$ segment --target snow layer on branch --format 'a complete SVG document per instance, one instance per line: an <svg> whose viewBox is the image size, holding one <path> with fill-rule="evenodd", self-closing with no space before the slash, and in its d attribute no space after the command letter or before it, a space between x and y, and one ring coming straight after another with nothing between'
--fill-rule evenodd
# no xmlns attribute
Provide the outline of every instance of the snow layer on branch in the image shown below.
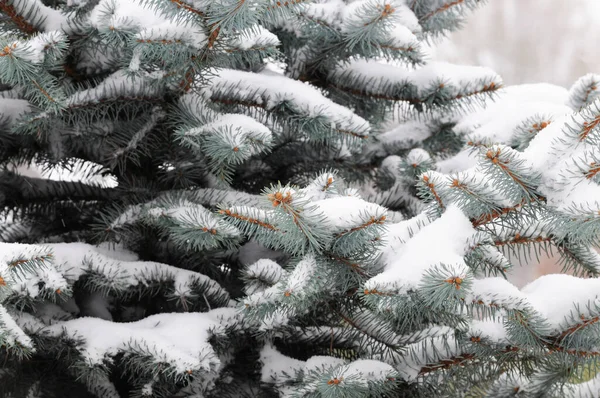
<svg viewBox="0 0 600 398"><path fill-rule="evenodd" d="M44 290L65 291L69 288L67 280L76 281L89 270L101 275L109 281L112 288L116 288L124 291L129 288L144 284L156 277L173 279L175 293L183 296L191 294L193 287L199 285L208 287L207 294L214 294L222 297L228 295L216 282L204 275L169 265L153 262L119 260L110 255L105 249L97 250L93 246L82 243L72 243L50 244L42 246L20 244L16 243L12 244L0 243L2 258L0 262L0 275L10 284L14 291L20 294L26 294L34 298L40 294L40 282L44 282ZM24 275L9 272L7 263L19 259L39 258L52 252L52 256L44 260L45 265L39 267L32 272Z"/></svg>
<svg viewBox="0 0 600 398"><path fill-rule="evenodd" d="M386 231L383 237L385 244L381 250L382 255L381 260L382 264L390 264L401 254L405 244L413 235L417 233L425 226L429 224L431 220L426 212L424 212L407 220L393 224L388 224Z"/></svg>
<svg viewBox="0 0 600 398"><path fill-rule="evenodd" d="M476 232L468 218L458 207L449 206L445 213L438 219L421 229L398 250L398 256L385 265L385 270L365 283L365 289L394 293L404 293L410 289L416 289L427 271L441 264L446 265L455 276L465 276L469 270L463 258L469 246L469 240Z"/></svg>
<svg viewBox="0 0 600 398"><path fill-rule="evenodd" d="M278 46L280 42L277 36L261 26L256 26L242 31L232 39L231 44L232 47L242 50L247 50L255 48L274 47Z"/></svg>
<svg viewBox="0 0 600 398"><path fill-rule="evenodd" d="M410 80L411 73L409 70L391 65L363 59L357 59L349 63L345 63L330 72L330 78L343 80L346 77L357 80L356 84L360 84L360 87L368 92L376 92L383 91L385 87L392 85L406 85Z"/></svg>
<svg viewBox="0 0 600 398"><path fill-rule="evenodd" d="M352 31L356 23L362 25L362 18L365 14L364 9L371 9L378 4L370 0L362 0L347 2L340 0L322 0L318 2L311 2L303 5L302 10L302 15L312 20L320 21L325 24L343 31ZM409 7L405 5L403 0L394 0L389 2L394 11L391 15L394 26L387 31L393 36L397 36L399 40L403 37L409 37L416 39L415 34L421 31L421 26L416 16ZM406 32L402 32L402 37L398 32L393 32L394 28L399 26ZM288 27L289 31L293 31L292 27Z"/></svg>
<svg viewBox="0 0 600 398"><path fill-rule="evenodd" d="M145 261L122 261L113 259L102 254L95 250L93 246L81 243L47 244L52 251L57 269L69 279L76 280L87 271L91 269L114 280L115 284L122 289L144 284L148 280L159 275L168 275L173 278L176 293L183 296L190 294L193 286L199 283L209 285L212 292L221 295L222 289L216 282L204 275L180 268L160 263Z"/></svg>
<svg viewBox="0 0 600 398"><path fill-rule="evenodd" d="M382 7L382 2L378 3L371 0L357 0L348 3L343 9L340 9L340 15L343 22L341 27L342 31L354 29L357 22L362 25L366 10L371 10L375 7ZM391 16L395 24L399 24L405 26L411 32L417 33L421 31L421 27L416 16L403 0L393 0L385 2L394 10Z"/></svg>
<svg viewBox="0 0 600 398"><path fill-rule="evenodd" d="M579 137L574 136L572 130L582 129L585 123L594 123L578 113L560 118L542 130L530 143L523 155L530 161L536 171L542 175L542 182L539 188L540 192L546 196L549 204L561 209L571 208L575 206L592 206L598 209L600 198L600 187L593 178L587 177L585 172L577 169L584 167L589 169L596 164L594 160L600 157L600 152L596 146L587 142ZM589 109L600 106L600 100L596 100ZM597 134L590 129L589 134ZM596 118L599 113L595 112Z"/></svg>
<svg viewBox="0 0 600 398"><path fill-rule="evenodd" d="M59 31L67 28L67 17L60 11L45 5L39 0L22 0L20 1L13 1L9 4L14 8L18 15L25 15L35 18L36 26L42 30L47 32L52 31ZM34 22L33 20L29 20L29 22Z"/></svg>
<svg viewBox="0 0 600 398"><path fill-rule="evenodd" d="M529 302L543 317L547 319L550 326L556 331L561 331L560 325L565 326L573 323L568 321L571 315L578 321L581 315L585 317L590 317L590 308L595 314L594 307L600 307L600 279L596 278L585 279L563 274L553 274L540 277L523 288L522 291L526 296Z"/></svg>
<svg viewBox="0 0 600 398"><path fill-rule="evenodd" d="M16 57L35 64L41 64L44 60L46 52L51 48L62 42L66 42L67 38L64 33L57 31L50 31L52 32L38 34L27 41L23 43L15 42L16 47L13 53Z"/></svg>
<svg viewBox="0 0 600 398"><path fill-rule="evenodd" d="M44 288L54 290L59 289L63 290L67 288L67 283L60 272L51 264L52 259L49 255L52 250L39 246L15 243L0 243L0 276L6 285L10 287L15 293L22 294L27 294L35 298L40 292L40 287L39 282L44 282ZM31 266L25 267L28 263Z"/></svg>
<svg viewBox="0 0 600 398"><path fill-rule="evenodd" d="M214 333L223 328L235 315L235 310L221 308L205 313L168 313L153 315L137 322L125 323L116 323L94 318L85 317L52 325L44 329L44 333L58 337L64 332L71 337L83 337L84 341L82 353L89 365L100 365L108 357L137 348L149 353L156 363L168 363L180 373L197 370L216 371L220 365L220 361L208 341Z"/></svg>
<svg viewBox="0 0 600 398"><path fill-rule="evenodd" d="M270 383L282 384L295 374L303 369L305 365L305 362L283 355L271 344L267 344L262 349L260 353L260 360L263 365L261 371L261 382Z"/></svg>
<svg viewBox="0 0 600 398"><path fill-rule="evenodd" d="M29 102L25 100L19 99L4 98L0 98L0 121L6 120L10 124L14 123L20 116L26 113L31 110Z"/></svg>
<svg viewBox="0 0 600 398"><path fill-rule="evenodd" d="M307 255L299 262L291 272L285 282L285 290L301 300L305 296L311 293L306 291L305 286L309 283L317 269L317 263L313 255Z"/></svg>
<svg viewBox="0 0 600 398"><path fill-rule="evenodd" d="M425 121L419 120L411 120L400 123L393 128L377 136L379 141L385 145L398 145L404 142L407 148L412 144L420 142L431 136L431 128Z"/></svg>
<svg viewBox="0 0 600 398"><path fill-rule="evenodd" d="M350 380L356 383L359 383L365 387L367 387L369 382L382 382L388 380L388 378L394 378L397 374L396 370L393 367L386 363L374 360L357 360L345 366L340 367L339 371L334 372L335 377Z"/></svg>
<svg viewBox="0 0 600 398"><path fill-rule="evenodd" d="M417 69L411 70L373 61L359 59L343 65L331 72L330 77L345 86L358 87L363 90L374 93L386 93L391 94L400 87L412 87L418 99L427 95L433 90L439 90L441 83L449 91L449 95L456 96L479 91L493 83L497 86L502 84L500 77L490 69L481 67L457 65L440 62L433 62Z"/></svg>
<svg viewBox="0 0 600 398"><path fill-rule="evenodd" d="M487 133L488 138L495 143L507 143L511 137L508 135L520 121L536 114L558 117L571 112L570 108L565 105L568 95L568 91L562 87L541 83L505 87L497 92L498 97L492 102L488 102L485 107L469 114L460 121L455 128L457 132L465 134L471 133L480 128L485 129L480 133L485 136L484 132L497 126L495 134ZM509 124L509 130L499 124Z"/></svg>
<svg viewBox="0 0 600 398"><path fill-rule="evenodd" d="M567 105L558 105L542 102L526 102L526 103L502 101L500 104L492 105L492 109L488 111L489 118L481 117L479 120L480 125L474 129L465 138L466 141L489 143L510 143L516 129L528 119L539 115L544 118L549 122L555 118L570 114L573 111ZM467 123L473 121L463 121L455 126L455 130L460 133L469 131ZM498 116L503 114L503 118Z"/></svg>
<svg viewBox="0 0 600 398"><path fill-rule="evenodd" d="M325 117L334 129L348 130L358 134L368 134L369 128L367 121L353 113L350 109L337 104L323 96L318 90L307 84L283 76L262 74L226 69L220 69L215 77L211 79L210 84L205 90L205 95L209 98L218 91L222 93L230 91L237 98L242 98L247 101L252 101L270 110L284 102L290 103L296 111L309 117Z"/></svg>
<svg viewBox="0 0 600 398"><path fill-rule="evenodd" d="M353 228L358 227L368 222L373 218L377 220L386 215L386 209L378 205L356 197L347 197L343 196L339 197L330 198L314 202L313 207L307 210L307 212L317 214L321 213L325 216L327 224L335 231L349 230Z"/></svg>
<svg viewBox="0 0 600 398"><path fill-rule="evenodd" d="M423 367L430 363L444 359L450 358L458 354L458 346L452 333L448 330L449 333L439 335L429 339L411 344L406 347L408 353L402 357L403 363L397 367L401 373L403 379L412 382L416 381Z"/></svg>
<svg viewBox="0 0 600 398"><path fill-rule="evenodd" d="M526 295L504 278L495 277L478 279L473 282L470 292L465 301L469 303L479 303L485 305L495 305L506 308L522 310L529 304Z"/></svg>
<svg viewBox="0 0 600 398"><path fill-rule="evenodd" d="M274 261L267 258L261 258L246 268L244 272L245 277L250 280L245 285L244 290L247 295L250 295L264 291L265 286L274 285L282 279L286 275L286 271L278 264Z"/></svg>
<svg viewBox="0 0 600 398"><path fill-rule="evenodd" d="M121 70L114 73L108 77L95 87L90 89L80 91L68 98L67 101L67 106L76 106L85 103L94 103L106 98L143 96L152 97L158 93L158 87L151 85L147 79L140 77L127 76L125 72Z"/></svg>
<svg viewBox="0 0 600 398"><path fill-rule="evenodd" d="M482 89L484 85L488 85L493 82L496 85L501 85L502 81L498 75L489 68L473 66L456 65L443 62L432 62L410 73L410 81L418 88L419 93L430 88L434 84L440 82L452 89L451 95L457 95L466 89L472 91L478 91Z"/></svg>
<svg viewBox="0 0 600 398"><path fill-rule="evenodd" d="M20 165L21 167L15 168L15 172L26 176L39 177L55 181L75 181L90 185L96 185L108 188L118 186L117 178L111 174L105 174L104 171L106 171L104 167L96 163L75 158L64 159L65 162L69 161L69 166L65 167L58 165L31 163L27 165Z"/></svg>
<svg viewBox="0 0 600 398"><path fill-rule="evenodd" d="M242 146L248 139L255 143L261 143L267 146L271 141L272 135L270 129L249 116L238 114L218 114L214 120L200 127L186 131L183 136L188 136L210 134L226 134L230 140L231 146ZM259 148L251 147L251 155L260 152Z"/></svg>
<svg viewBox="0 0 600 398"><path fill-rule="evenodd" d="M553 274L540 277L520 290L502 277L488 278L475 280L464 302L501 308L509 310L533 310L546 320L552 334L557 334L580 322L582 318L585 319L595 315L600 307L600 279L595 278L585 279L563 274ZM500 328L493 319L482 321L473 320L471 326L472 333L484 335L497 342L502 342L506 335Z"/></svg>
<svg viewBox="0 0 600 398"><path fill-rule="evenodd" d="M329 25L333 25L341 18L341 13L346 5L342 0L328 0L330 1L312 2L305 5L302 11L305 16L311 19L321 21Z"/></svg>
<svg viewBox="0 0 600 398"><path fill-rule="evenodd" d="M191 23L176 18L170 19L158 10L153 8L149 5L137 0L120 0L116 2L111 0L101 0L90 15L90 26L103 31L110 30L117 30L137 31L136 37L140 40L161 40L180 41L192 47L199 49L205 45L207 37L198 27Z"/></svg>
<svg viewBox="0 0 600 398"><path fill-rule="evenodd" d="M472 320L469 329L469 335L481 337L486 338L490 340L495 343L508 343L507 334L505 327L503 322L494 320Z"/></svg>
<svg viewBox="0 0 600 398"><path fill-rule="evenodd" d="M500 90L496 101L488 103L486 107L463 118L454 128L457 133L466 135L465 140L474 142L515 144L515 139L518 133L532 117L539 117L546 125L531 126L534 136L522 154L537 172L542 174L543 185L540 190L547 196L551 204L562 202L566 193L574 188L583 189L585 182L578 187L570 186L565 190L565 184L570 185L562 178L565 165L557 166L561 157L569 156L572 144L562 139L564 124L571 119L572 110L565 105L569 95L568 91L562 87L546 84L532 84L506 87ZM465 150L453 157L437 162L438 171L447 173L465 170L476 165L478 156L475 151Z"/></svg>
<svg viewBox="0 0 600 398"><path fill-rule="evenodd" d="M370 382L384 382L391 378L397 377L398 373L393 367L386 363L374 360L358 360L348 363L339 358L324 356L313 356L305 362L288 357L280 353L272 345L268 344L261 351L260 359L263 364L261 372L261 382L274 383L281 386L287 382L293 381L299 376L312 381L301 387L305 395L309 392L315 391L318 387L317 383L321 382L320 375L325 373L332 379L337 379L340 383L340 388L355 386L368 387ZM294 387L297 394L299 391L297 386L290 386L290 393ZM345 386L346 381L349 385Z"/></svg>
<svg viewBox="0 0 600 398"><path fill-rule="evenodd" d="M2 335L0 341L2 341L3 345L10 346L17 344L21 345L30 349L34 348L32 340L19 326L7 311L4 306L0 305L0 322Z"/></svg>

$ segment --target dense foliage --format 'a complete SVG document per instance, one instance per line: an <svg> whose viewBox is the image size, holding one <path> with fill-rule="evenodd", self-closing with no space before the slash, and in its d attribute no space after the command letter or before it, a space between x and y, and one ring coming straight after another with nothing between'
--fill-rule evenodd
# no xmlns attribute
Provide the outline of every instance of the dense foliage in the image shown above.
<svg viewBox="0 0 600 398"><path fill-rule="evenodd" d="M15 397L220 397L551 396L597 396L600 377L595 377L600 313L597 296L600 267L600 102L596 100L600 75L585 75L569 91L545 84L503 88L501 78L486 68L426 62L426 44L457 27L480 0L286 0L72 0L66 1L0 0L0 199L3 207L0 234L0 320L3 363L0 375L0 394ZM554 251L570 275L543 276L520 290L505 279L513 266L529 266L539 254Z"/></svg>

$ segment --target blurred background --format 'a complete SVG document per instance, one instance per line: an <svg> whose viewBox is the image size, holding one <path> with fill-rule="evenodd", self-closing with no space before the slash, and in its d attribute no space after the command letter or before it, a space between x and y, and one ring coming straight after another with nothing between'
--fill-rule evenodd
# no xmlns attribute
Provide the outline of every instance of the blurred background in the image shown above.
<svg viewBox="0 0 600 398"><path fill-rule="evenodd" d="M590 72L600 73L600 0L488 0L487 4L471 14L463 29L451 35L432 50L433 59L457 63L487 66L493 69L502 76L507 85L523 83L542 82L552 83L568 87L579 77Z"/></svg>

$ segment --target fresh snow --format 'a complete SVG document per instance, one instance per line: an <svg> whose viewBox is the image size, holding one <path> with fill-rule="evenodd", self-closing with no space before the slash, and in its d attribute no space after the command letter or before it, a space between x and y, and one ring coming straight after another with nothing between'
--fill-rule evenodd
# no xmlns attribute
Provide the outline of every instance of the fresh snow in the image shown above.
<svg viewBox="0 0 600 398"><path fill-rule="evenodd" d="M274 47L278 46L280 42L277 36L261 26L257 26L250 29L241 30L232 40L230 44L232 47L241 50L248 50L258 48Z"/></svg>
<svg viewBox="0 0 600 398"><path fill-rule="evenodd" d="M444 264L448 267L449 277L465 277L469 270L463 258L469 247L468 243L475 233L470 221L458 207L450 206L442 216L418 231L411 239L407 241L399 251L397 257L385 266L385 270L365 283L365 289L393 293L401 293L417 288L426 272L434 267Z"/></svg>
<svg viewBox="0 0 600 398"><path fill-rule="evenodd" d="M457 65L441 62L434 62L413 70L399 67L370 60L359 59L340 66L331 73L331 77L343 82L344 78L352 77L355 82L368 92L377 92L397 86L412 86L416 89L418 97L426 95L432 90L437 90L442 83L451 96L457 96L461 93L471 91L478 91L493 83L499 87L502 83L500 77L490 69L482 67Z"/></svg>
<svg viewBox="0 0 600 398"><path fill-rule="evenodd" d="M275 75L269 75L226 69L220 69L215 77L211 79L209 86L204 89L205 96L209 98L216 93L232 90L236 98L240 98L246 101L252 101L264 107L268 110L272 109L283 102L289 102L301 113L308 117L325 117L331 123L332 128L347 131L351 131L357 134L368 134L369 126L367 122L347 108L337 104L325 97L316 89L307 84L286 77Z"/></svg>
<svg viewBox="0 0 600 398"><path fill-rule="evenodd" d="M326 223L336 232L347 231L375 220L382 222L385 220L386 209L378 205L356 197L334 197L317 201L312 203L312 207L307 209L307 213L324 215Z"/></svg>
<svg viewBox="0 0 600 398"><path fill-rule="evenodd" d="M528 301L548 322L553 331L558 332L575 323L579 322L581 316L589 317L591 312L595 314L600 306L600 279L596 278L586 279L564 274L543 275L527 285L522 289L522 293L526 295Z"/></svg>
<svg viewBox="0 0 600 398"><path fill-rule="evenodd" d="M67 38L65 34L59 31L51 31L47 33L40 33L23 43L15 42L14 44L16 47L13 54L17 57L34 64L41 64L44 60L46 52L50 48L61 42L66 42Z"/></svg>
<svg viewBox="0 0 600 398"><path fill-rule="evenodd" d="M305 362L283 355L271 344L267 344L262 349L260 353L260 360L263 365L261 369L261 381L267 383L275 382L277 384L283 384L289 377L293 376L304 368Z"/></svg>
<svg viewBox="0 0 600 398"><path fill-rule="evenodd" d="M137 31L136 36L139 40L157 40L180 41L196 49L200 49L205 45L207 37L203 31L197 27L197 23L170 18L159 10L138 0L121 0L117 2L110 0L101 0L91 13L89 20L91 26L102 31L117 30Z"/></svg>
<svg viewBox="0 0 600 398"><path fill-rule="evenodd" d="M208 341L214 333L234 316L235 309L219 309L204 313L166 313L153 315L139 321L128 323L115 323L96 318L85 317L49 326L44 329L43 333L56 337L64 333L71 337L85 337L82 353L89 365L101 365L103 361L119 353L138 348L150 353L157 364L163 362L170 365L180 373L203 369L207 372L216 371L221 364L219 359Z"/></svg>

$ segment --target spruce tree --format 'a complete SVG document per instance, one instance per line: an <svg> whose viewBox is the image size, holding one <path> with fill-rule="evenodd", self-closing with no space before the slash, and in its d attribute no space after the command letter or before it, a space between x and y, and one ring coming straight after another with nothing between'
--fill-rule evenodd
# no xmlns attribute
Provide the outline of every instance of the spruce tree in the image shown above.
<svg viewBox="0 0 600 398"><path fill-rule="evenodd" d="M501 79L489 69L427 62L425 44L454 29L481 0L415 0L305 1L243 0L100 0L76 1L0 0L0 153L3 214L0 272L0 319L3 362L0 389L5 397L223 397L568 396L597 396L600 378L595 376L600 305L597 301L600 230L599 206L600 76L587 75L569 91L544 84L503 88ZM543 252L555 252L571 275L545 275L520 290L505 279L514 265L527 266Z"/></svg>

